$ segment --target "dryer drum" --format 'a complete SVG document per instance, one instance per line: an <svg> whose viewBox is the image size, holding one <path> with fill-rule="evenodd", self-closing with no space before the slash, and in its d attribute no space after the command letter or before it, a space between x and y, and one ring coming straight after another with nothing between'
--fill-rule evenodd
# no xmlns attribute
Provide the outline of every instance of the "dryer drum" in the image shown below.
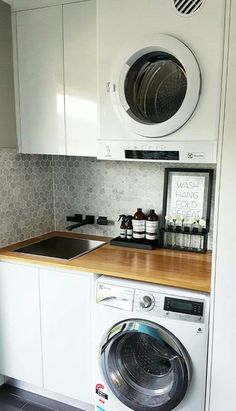
<svg viewBox="0 0 236 411"><path fill-rule="evenodd" d="M127 74L125 81L125 96L130 109L130 113L138 121L147 124L156 124L164 122L174 116L182 105L184 99L187 91L187 81L185 69L176 58L168 53L162 52L152 52L144 55L133 64Z"/></svg>
<svg viewBox="0 0 236 411"><path fill-rule="evenodd" d="M191 362L188 353L176 337L163 327L151 322L143 320L131 320L117 323L109 333L106 341L101 350L101 363L104 376L110 388L116 397L129 408L135 411L171 411L183 400L188 388L191 376Z"/></svg>

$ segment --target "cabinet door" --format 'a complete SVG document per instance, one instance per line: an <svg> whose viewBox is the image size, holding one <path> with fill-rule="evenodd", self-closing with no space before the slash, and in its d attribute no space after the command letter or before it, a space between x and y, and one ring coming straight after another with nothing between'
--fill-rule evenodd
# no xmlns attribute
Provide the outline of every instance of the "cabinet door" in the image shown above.
<svg viewBox="0 0 236 411"><path fill-rule="evenodd" d="M17 13L17 38L19 81L21 150L24 153L55 154L65 154L65 130L64 107L63 51L62 6L51 7L20 12Z"/></svg>
<svg viewBox="0 0 236 411"><path fill-rule="evenodd" d="M16 131L15 108L14 95L13 72L12 47L11 20L11 7L3 2L0 2L0 131L1 129L0 138L0 148L16 148Z"/></svg>
<svg viewBox="0 0 236 411"><path fill-rule="evenodd" d="M1 262L0 265L0 373L9 377L21 380L37 386L42 386L42 367L41 346L40 323L39 294L39 286L38 269L34 267Z"/></svg>
<svg viewBox="0 0 236 411"><path fill-rule="evenodd" d="M64 33L65 82L65 100L66 122L67 155L92 156L97 156L96 146L98 125L97 124L97 81L96 58L96 4L95 0L91 0L80 3L65 5L63 7Z"/></svg>
<svg viewBox="0 0 236 411"><path fill-rule="evenodd" d="M90 330L91 326L91 275L87 273L75 273L40 269L40 276L41 304L42 327L43 364L44 376L44 388L51 391L88 403L92 403L92 384L91 380L92 376L91 351L91 334Z"/></svg>

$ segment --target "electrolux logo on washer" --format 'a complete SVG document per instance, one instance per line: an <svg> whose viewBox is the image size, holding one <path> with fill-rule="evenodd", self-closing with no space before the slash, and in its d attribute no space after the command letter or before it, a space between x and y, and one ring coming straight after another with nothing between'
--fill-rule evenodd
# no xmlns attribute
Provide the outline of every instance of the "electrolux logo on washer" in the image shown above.
<svg viewBox="0 0 236 411"><path fill-rule="evenodd" d="M165 2L161 0L149 0L148 7L146 0L139 0L139 8L134 0L120 0L118 10L115 0L98 0L98 52L100 131L99 158L131 160L124 155L128 141L131 151L140 142L148 142L152 151L157 150L152 143L158 138L163 139L167 154L156 153L152 156L136 156L132 160L160 161L215 162L219 122L223 57L225 0L206 0L203 7L196 7L196 2L191 6L177 10L177 3ZM109 156L104 148L109 146ZM178 155L173 156L173 151L179 151ZM214 21L212 21L212 12L214 8ZM116 30L111 34L111 29L115 26ZM201 26L201 36L197 33ZM178 143L175 148L172 143Z"/></svg>

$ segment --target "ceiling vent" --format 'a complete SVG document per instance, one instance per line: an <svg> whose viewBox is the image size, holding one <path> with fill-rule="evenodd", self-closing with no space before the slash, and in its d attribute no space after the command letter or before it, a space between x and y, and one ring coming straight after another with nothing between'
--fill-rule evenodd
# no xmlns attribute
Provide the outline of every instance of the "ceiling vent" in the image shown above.
<svg viewBox="0 0 236 411"><path fill-rule="evenodd" d="M202 6L205 0L174 0L174 6L179 13L183 15L192 15L198 11Z"/></svg>

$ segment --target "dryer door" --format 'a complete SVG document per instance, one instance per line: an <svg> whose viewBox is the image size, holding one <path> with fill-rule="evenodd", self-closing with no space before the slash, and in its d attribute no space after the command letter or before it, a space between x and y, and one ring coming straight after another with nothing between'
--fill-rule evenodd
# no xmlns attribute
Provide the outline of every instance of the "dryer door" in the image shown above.
<svg viewBox="0 0 236 411"><path fill-rule="evenodd" d="M195 58L191 51L180 41L168 35L160 35L155 38L156 45L144 47L125 59L125 63L120 72L115 75L119 77L118 84L118 93L110 93L115 107L120 106L120 113L136 134L148 137L161 137L173 133L185 124L193 113L198 103L200 92L200 72L199 67Z"/></svg>
<svg viewBox="0 0 236 411"><path fill-rule="evenodd" d="M117 324L110 330L102 347L101 352L101 365L103 373L107 383L114 394L121 402L131 409L137 411L169 411L174 409L183 399L188 388L191 376L191 362L188 354L186 350L177 338L165 328L155 323L139 319L131 319Z"/></svg>

